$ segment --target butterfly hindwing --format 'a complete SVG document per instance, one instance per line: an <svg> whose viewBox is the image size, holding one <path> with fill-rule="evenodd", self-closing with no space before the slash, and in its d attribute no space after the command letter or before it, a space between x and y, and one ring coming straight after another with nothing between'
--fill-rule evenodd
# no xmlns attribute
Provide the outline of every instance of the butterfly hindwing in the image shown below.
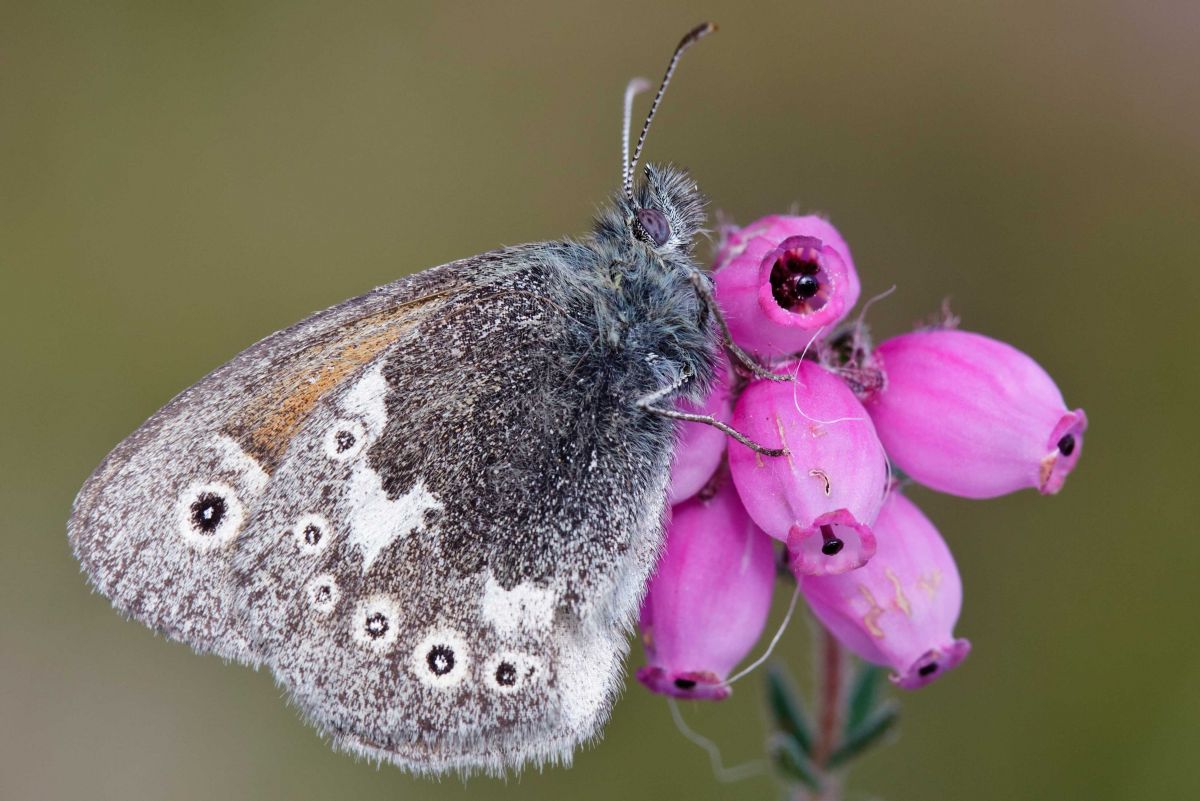
<svg viewBox="0 0 1200 801"><path fill-rule="evenodd" d="M306 715L345 748L423 772L501 768L568 758L574 744L595 734L616 694L629 621L658 548L670 428L655 421L663 447L649 454L629 443L627 399L585 362L606 357L594 351L595 312L569 304L570 293L548 293L548 283L569 279L567 263L544 245L512 256L414 325L315 406L298 430L248 523L249 536L234 558L240 603L259 650Z"/></svg>

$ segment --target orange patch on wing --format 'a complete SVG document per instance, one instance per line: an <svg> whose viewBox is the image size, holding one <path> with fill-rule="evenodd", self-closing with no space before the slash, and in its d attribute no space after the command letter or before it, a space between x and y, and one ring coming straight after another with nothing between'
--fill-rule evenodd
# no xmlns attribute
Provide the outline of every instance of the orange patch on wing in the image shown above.
<svg viewBox="0 0 1200 801"><path fill-rule="evenodd" d="M417 322L416 310L443 296L433 295L353 321L337 329L336 338L317 342L296 354L273 375L266 380L258 393L225 430L270 474L278 465L300 426L321 398L381 353Z"/></svg>

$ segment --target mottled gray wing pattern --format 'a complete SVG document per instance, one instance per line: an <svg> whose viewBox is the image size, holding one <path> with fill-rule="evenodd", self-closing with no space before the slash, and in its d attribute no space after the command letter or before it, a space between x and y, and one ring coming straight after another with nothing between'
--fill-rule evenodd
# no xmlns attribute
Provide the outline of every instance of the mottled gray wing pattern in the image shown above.
<svg viewBox="0 0 1200 801"><path fill-rule="evenodd" d="M632 399L661 384L662 364L626 363L602 342L595 288L581 285L579 275L597 276L594 250L560 242L508 249L421 273L315 316L256 345L173 401L112 452L80 492L69 528L73 547L94 582L123 612L200 649L271 668L306 715L344 748L421 772L490 769L569 759L573 746L597 733L618 690L629 626L661 541L661 516L673 431L668 421L632 412Z"/></svg>
<svg viewBox="0 0 1200 801"><path fill-rule="evenodd" d="M249 519L291 439L317 401L394 342L399 335L465 283L479 257L406 278L315 315L290 328L267 337L172 400L120 444L100 464L77 495L68 527L69 542L95 587L126 614L197 649L251 664L260 662L260 655L237 620L229 574L232 553L246 540Z"/></svg>
<svg viewBox="0 0 1200 801"><path fill-rule="evenodd" d="M621 390L628 368L596 352L596 309L561 285L585 253L566 260L544 245L490 271L480 283L448 300L317 405L285 454L248 523L251 535L234 559L240 599L261 653L302 710L343 748L420 772L487 770L569 759L573 746L597 733L619 688L629 624L658 550L671 432L668 423L635 415Z"/></svg>

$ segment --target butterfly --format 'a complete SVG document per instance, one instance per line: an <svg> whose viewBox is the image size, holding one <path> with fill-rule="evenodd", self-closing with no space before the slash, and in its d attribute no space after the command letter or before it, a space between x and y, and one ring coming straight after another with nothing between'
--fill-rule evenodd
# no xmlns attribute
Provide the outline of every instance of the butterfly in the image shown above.
<svg viewBox="0 0 1200 801"><path fill-rule="evenodd" d="M626 91L622 187L586 238L509 247L426 270L327 309L257 343L173 399L112 451L82 487L68 525L70 543L92 582L122 613L196 649L252 666L268 666L302 714L342 749L423 774L503 770L569 760L576 745L597 735L620 689L631 624L661 547L665 492L678 420L723 424L675 410L675 398L702 398L727 331L713 299L711 281L693 260L691 241L704 223L703 200L694 181L681 169L648 165L636 189L633 178L649 125L681 53L714 28L706 23L690 32L675 51L630 159L629 122L633 96L649 85L635 80ZM763 372L728 340L725 344L750 370Z"/></svg>

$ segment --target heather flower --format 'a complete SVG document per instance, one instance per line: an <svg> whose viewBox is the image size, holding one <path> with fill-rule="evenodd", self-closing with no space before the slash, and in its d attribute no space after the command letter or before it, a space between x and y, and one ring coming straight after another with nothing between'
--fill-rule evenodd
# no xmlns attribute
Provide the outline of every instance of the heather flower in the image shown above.
<svg viewBox="0 0 1200 801"><path fill-rule="evenodd" d="M672 505L680 503L698 493L716 471L724 456L726 447L726 435L709 424L693 422L681 422L678 427L677 440L668 489L668 502ZM704 402L699 404L683 399L676 402L679 411L710 416L721 422L729 424L732 413L731 397L726 359L722 357L717 364L717 375L712 389Z"/></svg>
<svg viewBox="0 0 1200 801"><path fill-rule="evenodd" d="M962 603L961 580L951 553L935 527L911 501L895 490L889 496L875 523L878 545L873 559L859 570L839 576L799 576L800 588L816 618L845 646L865 660L894 669L893 682L906 689L921 688L960 663L970 650L969 641L952 636Z"/></svg>
<svg viewBox="0 0 1200 801"><path fill-rule="evenodd" d="M973 499L994 497L1027 487L1036 487L1044 494L1057 493L1080 457L1087 420L1082 409L1068 410L1061 393L1049 375L1030 357L1005 343L977 334L953 330L933 330L910 333L887 340L875 350L874 357L884 376L884 385L864 402L888 453L896 465L915 480L940 491Z"/></svg>
<svg viewBox="0 0 1200 801"><path fill-rule="evenodd" d="M844 382L813 361L798 361L777 369L795 374L792 382L755 381L745 389L734 410L733 427L766 447L786 447L785 457L764 457L739 443L729 444L729 463L737 490L750 515L766 533L787 543L793 569L802 574L835 574L858 568L874 554L877 539L870 528L883 502L888 479L885 455L869 416Z"/></svg>
<svg viewBox="0 0 1200 801"><path fill-rule="evenodd" d="M717 298L735 340L741 347L769 358L803 351L819 328L832 326L846 315L858 299L860 286L848 246L833 226L821 217L774 215L728 233L717 256L714 276Z"/></svg>
<svg viewBox="0 0 1200 801"><path fill-rule="evenodd" d="M769 611L774 578L774 553L772 542L748 517L732 485L727 480L711 497L699 496L674 507L668 528L666 547L643 603L640 624L648 665L638 670L636 678L653 692L685 698L721 700L731 692L725 682L730 670L747 655L761 633Z"/></svg>

